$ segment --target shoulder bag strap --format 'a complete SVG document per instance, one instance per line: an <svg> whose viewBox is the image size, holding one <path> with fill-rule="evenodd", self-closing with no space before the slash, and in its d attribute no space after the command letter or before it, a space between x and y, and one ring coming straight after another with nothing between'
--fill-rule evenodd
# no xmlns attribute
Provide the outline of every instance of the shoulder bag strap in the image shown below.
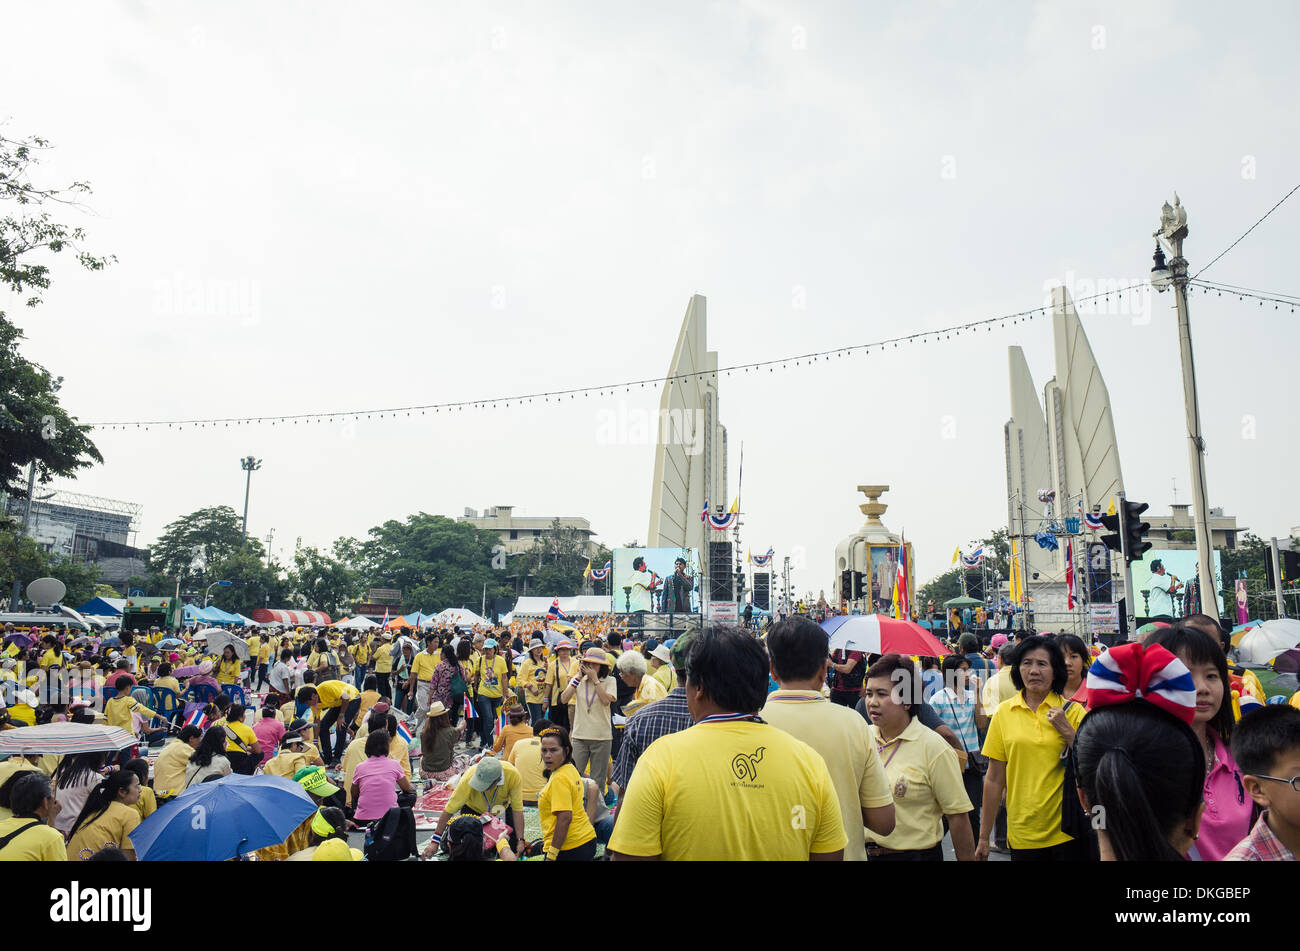
<svg viewBox="0 0 1300 951"><path fill-rule="evenodd" d="M9 845L9 843L30 829L43 824L40 820L34 819L13 832L0 839L0 851Z"/></svg>

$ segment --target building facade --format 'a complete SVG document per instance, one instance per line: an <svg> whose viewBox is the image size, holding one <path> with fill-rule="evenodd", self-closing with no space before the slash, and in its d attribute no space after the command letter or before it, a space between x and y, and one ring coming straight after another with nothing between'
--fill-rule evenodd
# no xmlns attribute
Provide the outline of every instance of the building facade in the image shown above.
<svg viewBox="0 0 1300 951"><path fill-rule="evenodd" d="M514 515L512 505L485 508L480 516L476 510L468 509L457 521L471 524L477 528L495 532L500 539L507 556L521 554L532 547L536 539L550 531L557 520L561 528L575 531L583 535L585 548L588 556L594 556L597 546L594 540L596 535L588 519L579 517L526 517Z"/></svg>

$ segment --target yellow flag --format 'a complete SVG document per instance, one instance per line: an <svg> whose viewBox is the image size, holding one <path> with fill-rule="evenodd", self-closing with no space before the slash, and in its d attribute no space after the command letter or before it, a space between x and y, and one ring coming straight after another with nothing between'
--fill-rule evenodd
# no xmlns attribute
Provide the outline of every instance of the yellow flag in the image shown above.
<svg viewBox="0 0 1300 951"><path fill-rule="evenodd" d="M1010 590L1010 599L1013 604L1018 604L1020 601L1020 568L1017 550L1017 540L1012 538L1011 543Z"/></svg>
<svg viewBox="0 0 1300 951"><path fill-rule="evenodd" d="M952 563L957 564L960 558L960 548L959 546L955 548Z"/></svg>
<svg viewBox="0 0 1300 951"><path fill-rule="evenodd" d="M1115 498L1114 496L1110 496L1109 506L1107 512L1108 515L1113 516L1117 514Z"/></svg>
<svg viewBox="0 0 1300 951"><path fill-rule="evenodd" d="M729 514L739 514L738 501L738 497L733 503L731 507L728 511Z"/></svg>
<svg viewBox="0 0 1300 951"><path fill-rule="evenodd" d="M590 558L583 572L583 579L586 580L590 578L591 574L591 563Z"/></svg>

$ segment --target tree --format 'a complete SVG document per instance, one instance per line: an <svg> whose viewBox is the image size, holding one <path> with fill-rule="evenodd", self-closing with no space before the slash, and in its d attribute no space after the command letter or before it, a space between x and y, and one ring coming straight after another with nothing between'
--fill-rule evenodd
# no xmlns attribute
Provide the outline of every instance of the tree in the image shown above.
<svg viewBox="0 0 1300 951"><path fill-rule="evenodd" d="M587 536L582 530L562 526L559 519L555 519L547 530L535 538L532 546L523 555L515 556L527 566L530 589L536 593L558 597L568 597L582 592L584 582L583 574L589 559L596 568L601 566L611 557L608 549L598 545L595 554L589 554Z"/></svg>
<svg viewBox="0 0 1300 951"><path fill-rule="evenodd" d="M1003 582L1010 578L1010 542L1005 529L996 529L991 535L970 544L967 550L983 546L984 568ZM919 589L917 598L919 609L923 611L928 600L933 599L938 610L945 601L961 596L961 567L957 566L931 579ZM994 592L989 591L986 600L990 599Z"/></svg>
<svg viewBox="0 0 1300 951"><path fill-rule="evenodd" d="M104 460L89 437L90 427L76 422L57 402L58 381L44 368L23 358L17 348L23 332L0 311L0 491L19 497L27 497L26 469L35 461L37 481L44 485L57 476L72 477L81 469ZM50 270L41 255L73 250L80 265L95 272L116 259L89 254L80 247L85 231L60 224L45 207L56 203L78 208L76 196L90 193L88 184L76 181L65 189L42 188L31 181L30 172L49 143L37 137L15 140L0 136L0 201L9 202L10 213L0 217L0 281L16 294L29 294L25 306L36 307L41 301L41 293L50 287Z"/></svg>
<svg viewBox="0 0 1300 951"><path fill-rule="evenodd" d="M1249 620L1265 620L1277 617L1276 598L1274 592L1267 584L1266 563L1270 556L1270 544L1252 533L1247 532L1238 539L1235 549L1221 549L1221 593L1227 618L1236 624L1235 599L1235 582L1243 572L1247 583Z"/></svg>
<svg viewBox="0 0 1300 951"><path fill-rule="evenodd" d="M179 577L182 591L193 591L219 579L211 576L208 566L219 565L245 549L260 559L264 552L255 537L244 540L239 517L231 507L222 505L201 509L180 518L167 525L158 540L150 547L147 562L150 573L149 591L154 595L166 593Z"/></svg>
<svg viewBox="0 0 1300 951"><path fill-rule="evenodd" d="M505 583L505 569L493 568L494 552L500 541L495 533L444 517L421 512L410 516L403 522L391 520L370 530L368 540L359 545L356 563L362 587L392 587L402 590L404 604L408 610L440 610L447 607L479 604L485 592L488 598L512 593ZM351 552L353 546L342 540L335 545L336 554Z"/></svg>
<svg viewBox="0 0 1300 951"><path fill-rule="evenodd" d="M353 550L355 539L341 539L334 543L334 555L324 553L313 547L300 549L294 553L294 565L288 576L289 599L301 609L323 611L334 617L341 617L349 612L362 593L358 571L340 554Z"/></svg>
<svg viewBox="0 0 1300 951"><path fill-rule="evenodd" d="M250 547L246 547L209 564L201 583L206 587L219 580L229 580L232 586L214 588L209 602L228 612L250 615L252 611L269 606L275 607L286 604L290 586L281 566L273 561L269 564L263 561L261 555Z"/></svg>

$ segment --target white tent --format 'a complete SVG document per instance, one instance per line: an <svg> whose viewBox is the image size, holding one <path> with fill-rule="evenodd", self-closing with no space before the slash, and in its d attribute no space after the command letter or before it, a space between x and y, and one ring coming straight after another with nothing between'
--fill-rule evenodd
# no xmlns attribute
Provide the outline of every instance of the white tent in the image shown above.
<svg viewBox="0 0 1300 951"><path fill-rule="evenodd" d="M612 607L609 596L576 596L558 598L560 610L568 617L609 613ZM555 599L548 597L537 597L529 596L520 598L514 607L512 614L516 617L541 617L546 615Z"/></svg>
<svg viewBox="0 0 1300 951"><path fill-rule="evenodd" d="M340 630L367 630L380 628L380 624L364 616L359 615L341 623L332 626Z"/></svg>
<svg viewBox="0 0 1300 951"><path fill-rule="evenodd" d="M437 615L426 618L421 624L421 628L430 628L451 625L463 627L471 627L477 625L491 626L491 622L471 610L463 608L448 608Z"/></svg>

